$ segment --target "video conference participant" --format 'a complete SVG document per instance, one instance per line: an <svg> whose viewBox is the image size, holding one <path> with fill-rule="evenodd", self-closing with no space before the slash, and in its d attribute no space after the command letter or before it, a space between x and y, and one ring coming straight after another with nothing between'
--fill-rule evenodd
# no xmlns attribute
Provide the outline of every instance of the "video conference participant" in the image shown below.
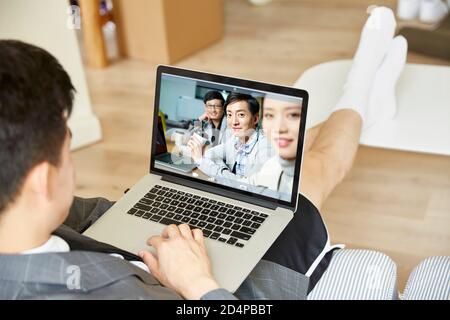
<svg viewBox="0 0 450 320"><path fill-rule="evenodd" d="M198 164L198 168L207 175L215 178L238 179L243 177L247 177L258 172L264 163L273 156L274 151L262 131L258 129L259 113L260 106L258 102L252 95L233 92L227 98L224 107L227 119L227 126L231 133L223 143L208 150L202 157L204 145L194 136L189 140L188 145L191 150L191 157Z"/></svg>
<svg viewBox="0 0 450 320"><path fill-rule="evenodd" d="M201 115L198 119L193 120L190 125L190 129L209 141L209 145L214 146L222 143L223 142L227 126L227 122L224 116L224 106L225 100L220 92L215 90L206 92L203 101L204 101L205 113Z"/></svg>
<svg viewBox="0 0 450 320"><path fill-rule="evenodd" d="M262 128L264 133L276 151L274 156L265 162L258 172L246 178L239 179L239 181L220 181L223 183L235 187L239 184L245 183L249 185L263 188L247 188L263 194L288 201L290 200L295 168L295 161L297 153L298 135L300 127L301 111L301 103L292 99L288 100L267 96L264 101ZM265 187L270 190L264 190Z"/></svg>

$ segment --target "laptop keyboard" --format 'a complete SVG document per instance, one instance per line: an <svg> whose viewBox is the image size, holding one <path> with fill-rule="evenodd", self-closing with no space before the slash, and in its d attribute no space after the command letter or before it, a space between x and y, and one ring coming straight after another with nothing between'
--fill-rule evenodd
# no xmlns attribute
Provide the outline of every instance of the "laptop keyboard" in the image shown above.
<svg viewBox="0 0 450 320"><path fill-rule="evenodd" d="M146 219L166 225L175 224L188 224L191 229L195 228L202 229L204 237L238 247L244 247L246 243L264 222L268 215L247 209L217 201L189 193L158 185L155 186L127 212L127 214Z"/></svg>

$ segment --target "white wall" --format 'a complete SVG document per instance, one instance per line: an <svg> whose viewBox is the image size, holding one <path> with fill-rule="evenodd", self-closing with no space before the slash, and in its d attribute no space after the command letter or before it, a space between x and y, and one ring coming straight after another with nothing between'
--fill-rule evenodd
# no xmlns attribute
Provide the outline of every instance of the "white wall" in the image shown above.
<svg viewBox="0 0 450 320"><path fill-rule="evenodd" d="M73 112L69 121L69 125L73 133L72 149L80 147L101 140L101 130L99 121L92 111L91 104L75 30L67 28L67 22L70 17L67 12L70 1L60 0L0 0L0 39L16 39L36 45L45 49L56 57L70 76L73 84L77 91L75 98Z"/></svg>

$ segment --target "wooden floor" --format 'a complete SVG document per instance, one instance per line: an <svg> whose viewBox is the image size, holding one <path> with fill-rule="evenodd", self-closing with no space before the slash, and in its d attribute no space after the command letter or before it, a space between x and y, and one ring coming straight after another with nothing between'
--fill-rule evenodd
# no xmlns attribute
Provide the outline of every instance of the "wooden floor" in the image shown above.
<svg viewBox="0 0 450 320"><path fill-rule="evenodd" d="M365 248L379 250L387 254L398 264L399 289L403 290L407 278L412 269L420 260L432 255L450 255L450 158L446 157L361 147L357 155L354 167L350 174L328 199L322 213L327 224L333 243L345 243L350 248ZM265 7L253 7L243 0L225 0L225 35L221 41L176 64L185 67L286 85L290 85L308 68L325 61L352 57L358 42L360 30L367 16L364 9L373 1L350 0L342 1L308 0L275 0ZM77 169L77 194L85 197L102 196L112 199L118 199L126 188L132 186L148 169L149 160L151 111L154 97L155 64L127 59L116 61L106 70L87 70L87 77L95 113L100 117L103 131L103 141L72 153ZM450 65L445 61L409 52L407 62L444 65ZM394 8L396 1L377 1Z"/></svg>

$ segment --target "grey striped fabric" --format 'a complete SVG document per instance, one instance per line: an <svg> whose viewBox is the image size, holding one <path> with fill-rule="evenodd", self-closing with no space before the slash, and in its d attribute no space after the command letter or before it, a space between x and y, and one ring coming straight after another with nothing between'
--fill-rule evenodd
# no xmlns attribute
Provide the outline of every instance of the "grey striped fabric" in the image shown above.
<svg viewBox="0 0 450 320"><path fill-rule="evenodd" d="M308 296L308 300L390 300L398 298L396 278L397 272L395 263L387 256L380 252L368 250L352 249L343 249L334 251L333 256L330 264L317 284Z"/></svg>
<svg viewBox="0 0 450 320"><path fill-rule="evenodd" d="M407 300L450 300L450 256L438 256L436 257L431 257L424 260L416 267L410 275L405 288L402 299Z"/></svg>

